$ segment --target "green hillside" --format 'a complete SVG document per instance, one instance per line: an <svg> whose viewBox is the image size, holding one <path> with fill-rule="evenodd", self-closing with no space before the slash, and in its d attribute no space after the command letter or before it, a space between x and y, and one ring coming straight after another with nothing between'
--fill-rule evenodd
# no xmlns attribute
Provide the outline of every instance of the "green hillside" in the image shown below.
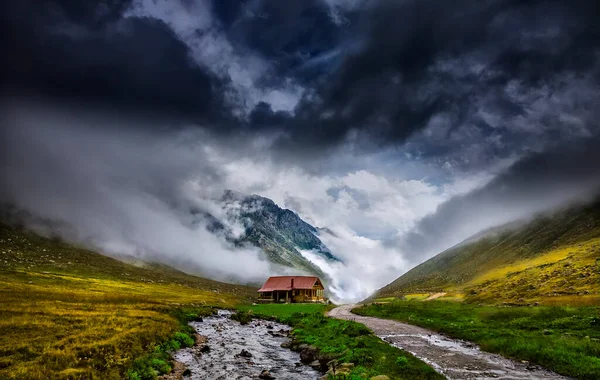
<svg viewBox="0 0 600 380"><path fill-rule="evenodd" d="M150 352L155 352L181 328L181 316L200 312L209 306L232 307L237 304L249 302L256 294L254 288L223 283L192 276L163 265L142 263L132 265L53 239L47 239L0 223L0 379L123 379L136 360ZM161 361L155 358L154 362L165 368ZM144 368L143 362L136 364L138 368Z"/></svg>
<svg viewBox="0 0 600 380"><path fill-rule="evenodd" d="M422 295L424 299L433 293L446 293L446 297L486 303L506 303L523 304L539 302L546 304L592 304L600 302L600 200L590 204L573 206L548 214L541 215L528 222L511 224L483 232L419 265L377 292L372 298Z"/></svg>

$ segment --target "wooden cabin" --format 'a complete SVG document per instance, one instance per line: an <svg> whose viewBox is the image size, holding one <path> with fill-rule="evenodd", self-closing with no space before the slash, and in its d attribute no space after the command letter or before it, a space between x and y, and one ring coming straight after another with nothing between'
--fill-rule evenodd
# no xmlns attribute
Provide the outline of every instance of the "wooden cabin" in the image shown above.
<svg viewBox="0 0 600 380"><path fill-rule="evenodd" d="M258 302L269 302L302 303L324 302L324 287L320 279L315 276L274 276L269 278L258 292Z"/></svg>

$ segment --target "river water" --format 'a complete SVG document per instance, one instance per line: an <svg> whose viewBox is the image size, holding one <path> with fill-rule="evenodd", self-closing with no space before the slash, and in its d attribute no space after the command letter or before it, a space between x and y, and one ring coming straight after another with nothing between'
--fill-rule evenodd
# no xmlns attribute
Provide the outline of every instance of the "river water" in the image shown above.
<svg viewBox="0 0 600 380"><path fill-rule="evenodd" d="M222 380L245 379L258 379L263 370L267 370L275 379L298 380L317 379L323 375L308 366L301 364L299 354L288 349L280 347L282 343L289 340L285 333L290 330L289 326L272 322L260 320L254 320L246 325L242 325L238 322L230 319L231 311L220 310L217 315L205 318L202 322L192 322L191 326L200 334L208 338L209 351L198 354L197 349L191 348L182 349L174 355L176 360L183 363L191 371L191 375L183 377L187 379L217 379ZM243 349L246 353L240 356Z"/></svg>

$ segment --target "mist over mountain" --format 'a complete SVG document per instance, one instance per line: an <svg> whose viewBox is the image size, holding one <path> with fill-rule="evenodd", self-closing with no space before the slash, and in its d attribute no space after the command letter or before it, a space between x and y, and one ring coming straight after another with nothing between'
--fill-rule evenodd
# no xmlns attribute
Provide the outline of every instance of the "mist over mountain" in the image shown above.
<svg viewBox="0 0 600 380"><path fill-rule="evenodd" d="M222 234L236 245L241 246L251 244L261 249L269 261L284 268L291 268L303 273L326 277L321 269L302 255L301 251L307 250L330 262L340 262L318 238L318 229L303 221L297 214L290 210L281 208L268 198L252 195L244 195L227 189L220 200L226 216L226 222L220 221L210 214L201 215L209 221L206 228L217 235ZM227 225L227 221L241 224L245 231L237 236L233 234L232 228Z"/></svg>
<svg viewBox="0 0 600 380"><path fill-rule="evenodd" d="M449 293L472 302L522 304L559 304L563 302L575 302L596 305L600 297L600 273L598 269L600 262L600 196L590 201L572 203L549 212L543 212L526 219L487 229L444 251L417 266L377 291L371 298L397 296L415 293Z"/></svg>
<svg viewBox="0 0 600 380"><path fill-rule="evenodd" d="M600 187L600 59L600 4L584 0L480 1L390 0L314 0L290 3L273 0L242 1L116 0L104 1L28 0L0 4L3 55L0 97L0 202L20 211L28 228L96 249L105 254L144 258L214 279L257 284L270 275L297 272L323 275L336 298L347 301L361 300L419 264L480 231L594 197Z"/></svg>

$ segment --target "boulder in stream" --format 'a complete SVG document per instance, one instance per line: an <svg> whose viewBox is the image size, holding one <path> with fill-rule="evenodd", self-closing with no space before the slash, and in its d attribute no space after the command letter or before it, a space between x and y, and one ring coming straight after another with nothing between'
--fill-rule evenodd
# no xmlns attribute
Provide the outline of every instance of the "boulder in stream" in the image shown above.
<svg viewBox="0 0 600 380"><path fill-rule="evenodd" d="M236 356L241 357L250 358L254 356L248 351L244 349L242 349L240 353Z"/></svg>
<svg viewBox="0 0 600 380"><path fill-rule="evenodd" d="M263 370L259 376L260 379L267 380L271 380L276 378L268 371L269 370L265 370L267 369Z"/></svg>

